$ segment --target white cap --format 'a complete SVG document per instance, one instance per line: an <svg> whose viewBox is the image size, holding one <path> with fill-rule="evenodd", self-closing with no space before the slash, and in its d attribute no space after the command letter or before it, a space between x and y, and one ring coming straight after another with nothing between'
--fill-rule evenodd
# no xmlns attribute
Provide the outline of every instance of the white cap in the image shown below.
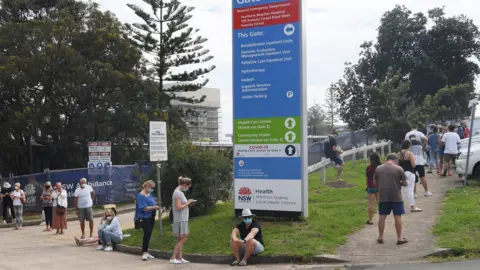
<svg viewBox="0 0 480 270"><path fill-rule="evenodd" d="M242 218L245 217L252 217L256 215L252 214L250 209L243 209L242 214L240 217Z"/></svg>
<svg viewBox="0 0 480 270"><path fill-rule="evenodd" d="M11 187L10 183L6 182L5 182L3 186L4 188L8 188L7 189Z"/></svg>

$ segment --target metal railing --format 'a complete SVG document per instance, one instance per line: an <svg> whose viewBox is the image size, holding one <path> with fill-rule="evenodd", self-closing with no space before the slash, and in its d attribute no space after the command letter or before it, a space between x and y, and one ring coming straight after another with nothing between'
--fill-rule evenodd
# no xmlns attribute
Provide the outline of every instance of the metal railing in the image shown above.
<svg viewBox="0 0 480 270"><path fill-rule="evenodd" d="M363 153L363 160L366 161L368 160L368 151L372 150L373 152L377 152L377 149L380 148L380 155L385 157L385 146L389 147L387 153L390 153L391 151L392 142L388 141L384 141L375 144L369 145L364 145L357 148L353 148L341 154L342 159L343 158L348 156L352 156L352 164L354 169L355 167L358 153ZM321 171L320 176L325 183L326 179L326 169L333 161L327 158L327 159L323 158L319 163L312 165L308 167L308 173L310 174L317 171Z"/></svg>

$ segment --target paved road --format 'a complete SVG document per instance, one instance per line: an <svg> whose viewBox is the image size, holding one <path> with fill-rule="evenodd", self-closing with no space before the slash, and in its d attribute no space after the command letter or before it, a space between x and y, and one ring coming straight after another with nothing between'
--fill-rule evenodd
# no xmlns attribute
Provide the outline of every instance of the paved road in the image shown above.
<svg viewBox="0 0 480 270"><path fill-rule="evenodd" d="M463 270L476 270L480 269L480 260L475 261L466 261L443 263L421 264L407 264L389 265L373 267L353 267L347 269L351 270L450 270L454 269Z"/></svg>

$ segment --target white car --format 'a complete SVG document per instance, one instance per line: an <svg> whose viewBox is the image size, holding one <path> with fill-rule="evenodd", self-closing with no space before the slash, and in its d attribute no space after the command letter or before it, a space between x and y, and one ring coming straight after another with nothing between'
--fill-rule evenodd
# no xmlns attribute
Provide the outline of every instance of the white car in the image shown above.
<svg viewBox="0 0 480 270"><path fill-rule="evenodd" d="M466 174L469 176L480 177L480 144L475 144L475 146L472 142L470 153L469 164L468 172L466 172L467 152L467 147L463 148L465 149L460 149L460 154L458 158L455 162L456 168L457 173L461 176L465 175Z"/></svg>

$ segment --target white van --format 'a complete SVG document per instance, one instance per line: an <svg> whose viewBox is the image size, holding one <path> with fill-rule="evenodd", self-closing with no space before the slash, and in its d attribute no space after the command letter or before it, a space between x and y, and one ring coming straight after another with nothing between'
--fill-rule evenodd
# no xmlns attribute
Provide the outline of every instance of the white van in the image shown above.
<svg viewBox="0 0 480 270"><path fill-rule="evenodd" d="M457 173L461 176L465 175L472 176L480 178L480 141L473 142L475 138L472 138L472 143L470 153L469 165L468 172L466 172L466 166L468 147L468 141L466 146L460 148L460 154L455 162L456 168Z"/></svg>

